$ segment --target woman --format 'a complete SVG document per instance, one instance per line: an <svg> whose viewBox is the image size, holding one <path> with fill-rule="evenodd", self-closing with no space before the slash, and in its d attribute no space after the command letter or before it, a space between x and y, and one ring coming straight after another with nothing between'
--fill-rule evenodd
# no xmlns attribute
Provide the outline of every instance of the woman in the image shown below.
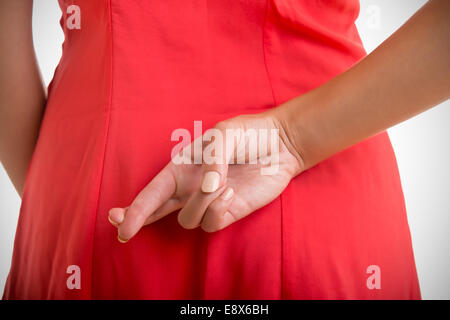
<svg viewBox="0 0 450 320"><path fill-rule="evenodd" d="M385 129L443 101L450 96L450 2L443 0L432 0L367 58L354 24L359 11L358 1L255 0L251 1L182 1L60 0L65 38L62 57L45 98L31 43L31 1L2 1L1 6L1 56L1 160L22 198L22 204L11 268L4 294L5 299L105 299L420 299L420 294L402 192L395 157ZM232 164L227 152L230 140L225 133L224 144L213 152L217 161L207 161L200 152L200 162L175 162L179 150L171 150L181 140L174 130L192 133L192 140L201 136L197 121L205 129L214 127L216 135L231 129L276 131L278 135L269 144L276 146L275 172L269 175L261 173L262 164Z"/></svg>

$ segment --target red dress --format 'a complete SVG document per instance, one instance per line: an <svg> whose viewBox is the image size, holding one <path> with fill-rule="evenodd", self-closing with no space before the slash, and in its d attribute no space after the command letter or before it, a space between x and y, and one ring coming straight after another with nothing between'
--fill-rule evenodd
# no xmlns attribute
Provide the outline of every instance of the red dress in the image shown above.
<svg viewBox="0 0 450 320"><path fill-rule="evenodd" d="M128 206L136 195L170 160L171 151L176 143L170 140L172 131L178 128L193 130L193 120L202 120L204 130L221 120L240 114L264 111L312 89L346 70L366 55L354 24L359 12L357 0L233 0L153 0L59 0L63 14L61 22L65 35L63 54L49 88L49 97L37 145L28 171L14 247L12 265L4 293L5 299L102 299L106 298L169 299L354 299L417 299L420 294L403 196L395 157L387 133L382 133L343 151L293 179L281 195L270 204L222 231L209 234L200 229L186 230L179 226L175 213L144 228L127 245L117 242L117 229L108 222L108 209ZM80 288L67 286L71 274L69 266L79 266ZM370 286L375 275L380 286Z"/></svg>

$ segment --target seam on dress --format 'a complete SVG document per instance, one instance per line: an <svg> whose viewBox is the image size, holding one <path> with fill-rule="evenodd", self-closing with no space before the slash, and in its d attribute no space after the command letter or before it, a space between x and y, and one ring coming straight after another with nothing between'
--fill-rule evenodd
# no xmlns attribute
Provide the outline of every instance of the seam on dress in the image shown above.
<svg viewBox="0 0 450 320"><path fill-rule="evenodd" d="M268 4L270 0L266 0L265 12L264 16L262 38L262 47L264 64L268 82L270 88L274 105L275 108L277 104L276 101L274 91L271 80L268 68L266 55L265 50L265 33L266 25L268 10Z"/></svg>
<svg viewBox="0 0 450 320"><path fill-rule="evenodd" d="M284 298L284 287L283 283L284 279L284 252L283 248L284 246L283 235L284 231L283 224L283 205L282 194L280 194L280 217L281 241L281 282L280 297L282 301Z"/></svg>
<svg viewBox="0 0 450 320"><path fill-rule="evenodd" d="M270 0L266 0L264 16L262 32L262 42L263 60L269 86L271 91L273 102L273 107L277 106L274 90L272 84L268 67L265 49L265 34L269 3ZM279 197L280 201L280 244L281 242L280 249L280 256L281 254L280 263L280 299L283 299L284 283L284 254L283 249L284 245L283 238L283 214L282 197L281 193Z"/></svg>
<svg viewBox="0 0 450 320"><path fill-rule="evenodd" d="M93 275L94 266L95 246L96 240L95 238L96 234L97 220L99 212L100 195L103 183L104 172L106 153L109 137L111 114L112 105L113 87L113 38L112 15L112 6L111 4L112 0L108 0L109 28L110 44L110 81L109 94L107 106L106 110L106 124L104 142L102 159L101 160L100 180L98 186L97 198L95 206L94 227L92 248L91 263L91 269L90 290L89 295L92 300L93 292L93 282L94 284Z"/></svg>

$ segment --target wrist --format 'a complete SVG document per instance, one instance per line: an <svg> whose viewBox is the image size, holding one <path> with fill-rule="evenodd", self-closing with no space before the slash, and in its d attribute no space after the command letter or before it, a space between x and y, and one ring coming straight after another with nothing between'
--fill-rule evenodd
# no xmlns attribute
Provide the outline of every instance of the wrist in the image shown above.
<svg viewBox="0 0 450 320"><path fill-rule="evenodd" d="M296 169L295 176L306 170L310 167L306 153L303 144L301 133L300 124L296 116L293 115L294 101L288 101L268 111L269 115L272 119L276 128L278 129L280 139L286 148L296 159L298 163L298 168Z"/></svg>

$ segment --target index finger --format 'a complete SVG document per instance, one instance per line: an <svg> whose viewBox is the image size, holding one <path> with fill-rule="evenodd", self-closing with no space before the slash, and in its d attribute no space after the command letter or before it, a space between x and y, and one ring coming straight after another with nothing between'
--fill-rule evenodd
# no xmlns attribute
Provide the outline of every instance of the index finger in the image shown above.
<svg viewBox="0 0 450 320"><path fill-rule="evenodd" d="M125 214L125 218L118 228L118 238L123 242L127 241L133 237L140 229L144 225L146 220L160 207L171 198L176 189L176 181L169 167L170 163L166 167L155 176L151 181L137 196L129 207Z"/></svg>

